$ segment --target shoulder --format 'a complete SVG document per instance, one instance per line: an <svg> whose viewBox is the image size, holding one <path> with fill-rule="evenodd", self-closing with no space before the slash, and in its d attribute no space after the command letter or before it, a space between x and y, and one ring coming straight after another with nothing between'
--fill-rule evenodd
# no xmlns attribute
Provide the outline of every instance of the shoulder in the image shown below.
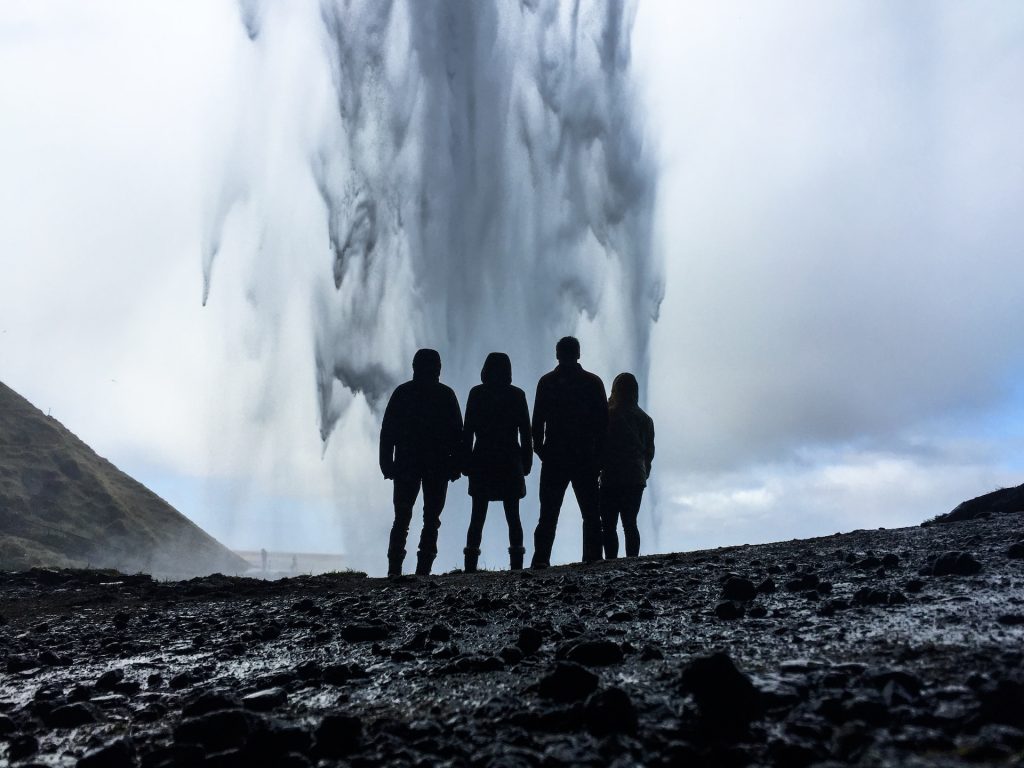
<svg viewBox="0 0 1024 768"><path fill-rule="evenodd" d="M583 375L588 384L594 387L595 389L600 388L601 391L604 391L604 384L601 378L597 374L583 370Z"/></svg>
<svg viewBox="0 0 1024 768"><path fill-rule="evenodd" d="M457 400L456 394L453 389L449 386L445 384L439 382L438 384L439 390L443 397Z"/></svg>
<svg viewBox="0 0 1024 768"><path fill-rule="evenodd" d="M413 386L413 382L407 381L397 386L391 396L391 401L398 401L408 396Z"/></svg>
<svg viewBox="0 0 1024 768"><path fill-rule="evenodd" d="M557 375L557 371L553 370L542 375L538 381L537 387L538 391L549 388L555 383Z"/></svg>

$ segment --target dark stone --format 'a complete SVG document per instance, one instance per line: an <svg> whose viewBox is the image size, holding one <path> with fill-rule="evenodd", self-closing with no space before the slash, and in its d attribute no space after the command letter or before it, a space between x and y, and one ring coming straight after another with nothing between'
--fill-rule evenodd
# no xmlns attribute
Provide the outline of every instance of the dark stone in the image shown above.
<svg viewBox="0 0 1024 768"><path fill-rule="evenodd" d="M284 689L278 687L274 687L249 694L243 697L241 701L242 705L247 709L255 711L269 711L283 705L287 702L287 694Z"/></svg>
<svg viewBox="0 0 1024 768"><path fill-rule="evenodd" d="M900 564L900 558L895 553L888 553L882 557L881 563L885 568L890 570L898 568Z"/></svg>
<svg viewBox="0 0 1024 768"><path fill-rule="evenodd" d="M724 600L745 601L753 600L757 594L757 590L751 580L742 577L730 576L723 586L722 592L722 596Z"/></svg>
<svg viewBox="0 0 1024 768"><path fill-rule="evenodd" d="M561 646L556 653L556 658L589 666L605 666L621 663L625 657L621 648L615 641L604 639L577 638Z"/></svg>
<svg viewBox="0 0 1024 768"><path fill-rule="evenodd" d="M683 670L680 680L680 688L693 696L702 717L714 730L744 730L749 723L760 715L763 710L760 693L748 676L739 670L728 655L723 652L717 652L710 655L693 659Z"/></svg>
<svg viewBox="0 0 1024 768"><path fill-rule="evenodd" d="M34 735L28 734L22 734L9 739L7 757L13 761L23 760L37 753L39 749L39 744L38 740Z"/></svg>
<svg viewBox="0 0 1024 768"><path fill-rule="evenodd" d="M215 711L196 717L184 719L174 730L174 740L179 743L199 744L212 752L242 746L250 735L261 723L258 715L241 709Z"/></svg>
<svg viewBox="0 0 1024 768"><path fill-rule="evenodd" d="M944 553L937 558L930 568L930 575L935 576L960 575L967 576L976 574L982 570L982 565L971 553L953 551Z"/></svg>
<svg viewBox="0 0 1024 768"><path fill-rule="evenodd" d="M12 654L7 658L6 669L8 673L16 673L30 670L39 667L38 660L28 656Z"/></svg>
<svg viewBox="0 0 1024 768"><path fill-rule="evenodd" d="M1018 675L986 684L978 693L978 697L980 704L980 715L985 722L1002 724L1024 729L1024 675Z"/></svg>
<svg viewBox="0 0 1024 768"><path fill-rule="evenodd" d="M1006 552L1008 558L1015 559L1024 559L1024 542L1018 542L1011 545Z"/></svg>
<svg viewBox="0 0 1024 768"><path fill-rule="evenodd" d="M742 603L734 601L723 601L716 606L714 610L715 616L722 620L733 620L741 618L745 615L745 609Z"/></svg>
<svg viewBox="0 0 1024 768"><path fill-rule="evenodd" d="M0 738L6 737L17 731L17 727L14 721L9 717L5 715L0 715Z"/></svg>
<svg viewBox="0 0 1024 768"><path fill-rule="evenodd" d="M914 578L906 582L905 587L906 591L913 594L921 592L926 583L923 580Z"/></svg>
<svg viewBox="0 0 1024 768"><path fill-rule="evenodd" d="M44 716L44 721L50 728L71 728L90 723L95 722L95 717L92 710L85 704L80 702L76 702L56 707Z"/></svg>
<svg viewBox="0 0 1024 768"><path fill-rule="evenodd" d="M320 665L314 660L308 660L296 665L295 672L299 679L308 681L318 679L322 676L323 671Z"/></svg>
<svg viewBox="0 0 1024 768"><path fill-rule="evenodd" d="M341 630L340 634L343 639L350 642L374 642L388 639L392 633L392 628L386 624L380 623L367 623L365 624L351 624L344 626Z"/></svg>
<svg viewBox="0 0 1024 768"><path fill-rule="evenodd" d="M517 641L518 647L522 650L524 655L528 656L532 655L538 651L544 642L544 635L539 629L529 626L520 628Z"/></svg>
<svg viewBox="0 0 1024 768"><path fill-rule="evenodd" d="M76 763L77 768L132 768L136 763L133 744L130 739L117 739L111 743L87 753Z"/></svg>
<svg viewBox="0 0 1024 768"><path fill-rule="evenodd" d="M598 687L598 676L584 667L572 662L558 662L553 671L540 680L537 687L538 693L543 698L561 702L570 702L584 699Z"/></svg>
<svg viewBox="0 0 1024 768"><path fill-rule="evenodd" d="M360 665L353 663L341 663L326 666L323 670L323 680L328 683L334 685L342 685L354 679L367 677L366 671Z"/></svg>
<svg viewBox="0 0 1024 768"><path fill-rule="evenodd" d="M638 721L636 709L629 695L621 688L613 687L593 693L586 701L585 710L585 719L587 730L593 735L600 738L613 733L621 733L632 734L636 733Z"/></svg>
<svg viewBox="0 0 1024 768"><path fill-rule="evenodd" d="M325 716L315 731L315 747L318 754L328 758L335 758L347 755L358 747L362 739L362 721L356 716L336 713Z"/></svg>
<svg viewBox="0 0 1024 768"><path fill-rule="evenodd" d="M186 671L178 674L171 678L168 684L172 690L181 690L192 686L196 681L196 679L191 672Z"/></svg>
<svg viewBox="0 0 1024 768"><path fill-rule="evenodd" d="M105 672L98 678L94 684L95 688L102 691L110 691L114 689L116 685L124 680L124 672L120 669L113 669Z"/></svg>
<svg viewBox="0 0 1024 768"><path fill-rule="evenodd" d="M519 663L523 657L523 652L518 647L512 646L506 646L500 651L499 655L505 664L512 665Z"/></svg>
<svg viewBox="0 0 1024 768"><path fill-rule="evenodd" d="M774 580L769 577L764 579L757 587L756 590L759 594L770 594L775 592L777 588Z"/></svg>
<svg viewBox="0 0 1024 768"><path fill-rule="evenodd" d="M645 644L640 651L640 660L645 661L664 660L664 655L660 648L651 644Z"/></svg>
<svg viewBox="0 0 1024 768"><path fill-rule="evenodd" d="M1024 614L1002 614L997 619L998 623L1007 626L1018 626L1024 624Z"/></svg>
<svg viewBox="0 0 1024 768"><path fill-rule="evenodd" d="M427 636L432 640L439 642L447 642L451 640L452 636L451 629L445 625L441 624L434 624L430 629Z"/></svg>

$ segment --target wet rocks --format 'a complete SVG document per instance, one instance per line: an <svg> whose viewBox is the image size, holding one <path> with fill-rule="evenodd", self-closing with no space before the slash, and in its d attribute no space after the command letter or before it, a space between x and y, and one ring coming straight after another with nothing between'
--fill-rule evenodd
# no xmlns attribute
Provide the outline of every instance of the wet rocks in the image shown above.
<svg viewBox="0 0 1024 768"><path fill-rule="evenodd" d="M922 575L938 576L947 576L951 575L968 576L979 573L982 569L982 565L971 552L951 551L942 554L929 566L922 570Z"/></svg>
<svg viewBox="0 0 1024 768"><path fill-rule="evenodd" d="M615 733L635 734L637 730L638 720L636 709L629 695L622 688L612 687L594 693L587 699L584 714L587 730L592 734L600 738Z"/></svg>
<svg viewBox="0 0 1024 768"><path fill-rule="evenodd" d="M323 717L315 732L315 749L318 754L327 758L338 758L346 756L356 748L362 740L363 728L361 719L355 715L340 713L332 713Z"/></svg>
<svg viewBox="0 0 1024 768"><path fill-rule="evenodd" d="M566 660L588 666L604 666L622 663L624 656L622 649L616 642L606 639L598 638L578 637L561 646L556 653L556 658Z"/></svg>
<svg viewBox="0 0 1024 768"><path fill-rule="evenodd" d="M1006 551L1007 557L1011 559L1024 559L1024 541L1018 541L1010 546Z"/></svg>
<svg viewBox="0 0 1024 768"><path fill-rule="evenodd" d="M536 627L526 626L520 629L518 634L517 645L524 655L529 656L534 654L542 647L544 640L544 633Z"/></svg>
<svg viewBox="0 0 1024 768"><path fill-rule="evenodd" d="M242 697L241 704L245 709L262 712L273 710L283 705L287 702L287 692L282 688L278 687L274 687L255 692Z"/></svg>
<svg viewBox="0 0 1024 768"><path fill-rule="evenodd" d="M196 717L184 719L174 730L174 740L179 743L195 744L211 751L223 750L244 745L249 736L262 722L257 714L241 709L215 711Z"/></svg>
<svg viewBox="0 0 1024 768"><path fill-rule="evenodd" d="M722 589L722 598L731 601L749 601L754 599L759 592L751 580L737 576L730 576L725 582Z"/></svg>
<svg viewBox="0 0 1024 768"><path fill-rule="evenodd" d="M762 710L761 695L749 677L738 669L730 657L725 652L717 652L710 655L698 657L690 661L683 670L679 682L681 690L693 696L702 717L710 727L716 730L729 731L744 730L749 723L760 715Z"/></svg>
<svg viewBox="0 0 1024 768"><path fill-rule="evenodd" d="M581 665L570 662L558 662L553 671L541 678L537 686L537 692L543 698L565 703L584 699L590 694L596 690L599 680L598 676Z"/></svg>
<svg viewBox="0 0 1024 768"><path fill-rule="evenodd" d="M84 703L76 702L55 707L43 716L44 721L50 728L71 728L94 722L96 718L91 708Z"/></svg>
<svg viewBox="0 0 1024 768"><path fill-rule="evenodd" d="M746 612L744 605L738 601L727 600L717 604L713 612L717 618L728 621L743 618Z"/></svg>
<svg viewBox="0 0 1024 768"><path fill-rule="evenodd" d="M392 627L383 623L365 623L361 624L349 624L342 627L340 634L343 639L350 642L374 642L386 640L390 637L393 631Z"/></svg>
<svg viewBox="0 0 1024 768"><path fill-rule="evenodd" d="M85 754L76 764L76 768L132 768L135 764L135 752L133 743L129 738L115 740L109 744L93 750Z"/></svg>

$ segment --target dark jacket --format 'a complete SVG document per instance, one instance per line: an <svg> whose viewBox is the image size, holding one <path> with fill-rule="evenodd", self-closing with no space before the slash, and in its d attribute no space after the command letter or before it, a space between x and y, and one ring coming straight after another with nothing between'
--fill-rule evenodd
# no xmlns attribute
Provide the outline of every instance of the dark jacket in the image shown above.
<svg viewBox="0 0 1024 768"><path fill-rule="evenodd" d="M542 461L570 469L598 470L606 439L608 410L604 385L599 377L585 370L577 363L560 363L554 370L544 375L538 382L532 422L534 449Z"/></svg>
<svg viewBox="0 0 1024 768"><path fill-rule="evenodd" d="M533 453L527 400L524 391L510 384L480 384L471 389L467 400L465 425L463 435L465 453L468 457L465 472L469 478L469 495L494 500L525 497L526 491L524 478L531 470Z"/></svg>
<svg viewBox="0 0 1024 768"><path fill-rule="evenodd" d="M379 457L381 471L386 478L405 479L410 480L441 477L456 479L459 475L459 451L462 429L462 415L456 396L451 388L439 382L437 374L415 372L412 380L398 386L392 395L385 410L381 428Z"/></svg>
<svg viewBox="0 0 1024 768"><path fill-rule="evenodd" d="M637 405L623 404L609 409L608 431L605 445L601 479L602 487L646 486L655 452L653 420Z"/></svg>

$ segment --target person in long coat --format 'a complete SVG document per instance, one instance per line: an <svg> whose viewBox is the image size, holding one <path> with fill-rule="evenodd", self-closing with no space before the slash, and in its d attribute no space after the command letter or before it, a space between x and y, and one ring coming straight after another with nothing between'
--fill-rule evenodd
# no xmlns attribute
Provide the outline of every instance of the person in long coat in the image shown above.
<svg viewBox="0 0 1024 768"><path fill-rule="evenodd" d="M639 510L655 453L653 420L638 406L639 384L631 373L620 373L613 381L608 410L608 431L604 446L600 486L600 507L605 558L612 559L618 556L617 524L621 517L625 540L626 557L635 557L639 554L640 538L637 522Z"/></svg>
<svg viewBox="0 0 1024 768"><path fill-rule="evenodd" d="M511 569L522 569L524 555L523 530L519 515L519 502L526 494L525 478L531 470L533 450L527 401L523 390L513 385L511 362L507 354L495 352L487 356L481 372L481 383L470 391L466 404L463 434L463 449L466 460L465 472L469 479L468 493L472 498L472 512L465 550L465 572L474 572L477 568L483 529L490 501L502 501L509 532L509 552Z"/></svg>

